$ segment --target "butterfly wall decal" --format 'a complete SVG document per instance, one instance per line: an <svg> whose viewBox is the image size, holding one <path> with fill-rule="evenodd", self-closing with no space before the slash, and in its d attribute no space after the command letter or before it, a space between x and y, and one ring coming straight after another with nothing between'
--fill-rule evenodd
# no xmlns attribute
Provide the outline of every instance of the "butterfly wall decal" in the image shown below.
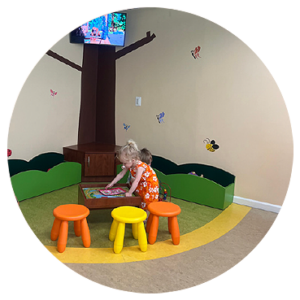
<svg viewBox="0 0 300 300"><path fill-rule="evenodd" d="M160 123L164 122L163 118L165 115L165 113L163 112L158 115L156 115L156 117L159 123Z"/></svg>
<svg viewBox="0 0 300 300"><path fill-rule="evenodd" d="M50 88L51 96L55 97L54 96L58 93L56 92L51 89Z"/></svg>
<svg viewBox="0 0 300 300"><path fill-rule="evenodd" d="M201 49L201 47L199 46L197 47L193 50L191 51L192 55L194 58L195 59L200 58L199 54Z"/></svg>
<svg viewBox="0 0 300 300"><path fill-rule="evenodd" d="M130 127L130 125L125 125L127 124L123 123L124 129L127 131Z"/></svg>

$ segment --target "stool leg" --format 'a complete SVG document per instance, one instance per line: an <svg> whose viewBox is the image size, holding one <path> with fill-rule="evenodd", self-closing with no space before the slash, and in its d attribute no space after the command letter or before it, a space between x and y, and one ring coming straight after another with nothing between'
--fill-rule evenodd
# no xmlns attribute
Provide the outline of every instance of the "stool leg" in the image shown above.
<svg viewBox="0 0 300 300"><path fill-rule="evenodd" d="M145 230L144 224L145 223L141 222L137 224L138 234L138 241L141 251L145 252L146 250L147 252L147 238Z"/></svg>
<svg viewBox="0 0 300 300"><path fill-rule="evenodd" d="M118 226L118 222L114 219L111 226L109 234L109 239L110 241L114 241L116 236Z"/></svg>
<svg viewBox="0 0 300 300"><path fill-rule="evenodd" d="M137 223L133 223L132 226L132 233L134 238L137 239L138 239L138 224Z"/></svg>
<svg viewBox="0 0 300 300"><path fill-rule="evenodd" d="M57 248L60 253L64 252L66 247L68 235L68 221L62 221L61 224L60 229L59 236L57 244Z"/></svg>
<svg viewBox="0 0 300 300"><path fill-rule="evenodd" d="M153 216L150 212L150 214L147 221L146 229L147 233L149 233L152 221Z"/></svg>
<svg viewBox="0 0 300 300"><path fill-rule="evenodd" d="M168 230L171 235L172 226L171 225L171 219L173 218L169 217L168 220Z"/></svg>
<svg viewBox="0 0 300 300"><path fill-rule="evenodd" d="M74 221L74 230L75 234L77 237L81 236L81 225L80 221Z"/></svg>
<svg viewBox="0 0 300 300"><path fill-rule="evenodd" d="M149 232L148 237L148 241L150 244L154 244L156 240L157 236L158 229L159 223L159 217L155 215L153 215Z"/></svg>
<svg viewBox="0 0 300 300"><path fill-rule="evenodd" d="M116 237L114 243L114 252L117 254L121 252L123 247L124 238L125 228L125 223L119 222L119 225L118 225Z"/></svg>
<svg viewBox="0 0 300 300"><path fill-rule="evenodd" d="M84 247L90 247L91 242L90 233L86 218L82 219L80 224L81 226L82 239Z"/></svg>
<svg viewBox="0 0 300 300"><path fill-rule="evenodd" d="M60 220L56 218L54 219L56 220L54 220L51 232L51 239L52 241L56 241L59 235L60 228L61 224L61 220Z"/></svg>
<svg viewBox="0 0 300 300"><path fill-rule="evenodd" d="M175 217L168 218L170 219L171 231L172 240L174 245L178 245L180 242L180 234L178 222L176 215Z"/></svg>

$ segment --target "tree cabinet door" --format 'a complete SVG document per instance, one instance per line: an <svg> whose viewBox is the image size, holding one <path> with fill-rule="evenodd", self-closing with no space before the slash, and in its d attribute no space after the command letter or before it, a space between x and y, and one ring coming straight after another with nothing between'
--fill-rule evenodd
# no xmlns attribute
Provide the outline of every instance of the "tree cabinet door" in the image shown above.
<svg viewBox="0 0 300 300"><path fill-rule="evenodd" d="M85 157L85 161L84 176L114 176L115 173L114 168L115 165L114 160L114 154L86 154Z"/></svg>

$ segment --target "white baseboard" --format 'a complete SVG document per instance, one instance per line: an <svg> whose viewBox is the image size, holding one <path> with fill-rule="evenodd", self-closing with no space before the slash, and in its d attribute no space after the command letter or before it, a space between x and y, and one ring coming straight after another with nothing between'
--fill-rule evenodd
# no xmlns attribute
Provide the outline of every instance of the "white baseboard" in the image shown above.
<svg viewBox="0 0 300 300"><path fill-rule="evenodd" d="M262 202L250 199L243 198L238 196L234 196L233 201L233 203L253 207L251 208L256 208L272 212L279 213L281 206L268 203L264 202Z"/></svg>

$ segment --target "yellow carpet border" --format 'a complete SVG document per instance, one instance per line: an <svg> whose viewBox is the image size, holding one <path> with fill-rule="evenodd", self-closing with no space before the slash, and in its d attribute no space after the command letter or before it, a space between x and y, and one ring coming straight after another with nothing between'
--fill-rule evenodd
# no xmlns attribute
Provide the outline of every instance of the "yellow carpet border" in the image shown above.
<svg viewBox="0 0 300 300"><path fill-rule="evenodd" d="M140 251L139 246L124 247L120 254L115 254L112 248L77 248L67 247L63 253L59 253L56 246L45 246L57 259L64 263L90 263L94 264L105 263L121 263L143 261L166 257L184 252L207 244L221 237L235 227L248 213L252 208L236 204L232 204L213 220L202 227L181 236L180 244L175 246L171 239L153 244L153 245L148 244L148 248L146 252Z"/></svg>

